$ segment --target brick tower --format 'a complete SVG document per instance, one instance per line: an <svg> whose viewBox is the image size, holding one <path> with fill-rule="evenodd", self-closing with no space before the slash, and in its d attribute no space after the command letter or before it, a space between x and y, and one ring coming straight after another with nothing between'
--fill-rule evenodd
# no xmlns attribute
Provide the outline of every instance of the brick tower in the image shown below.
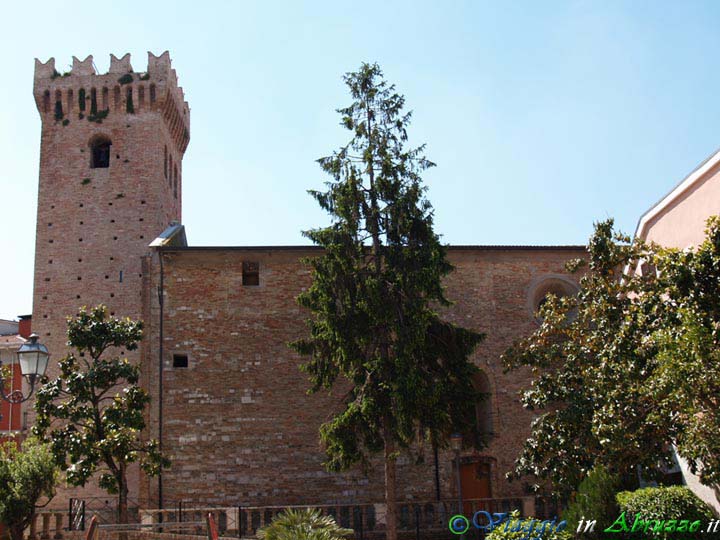
<svg viewBox="0 0 720 540"><path fill-rule="evenodd" d="M117 316L141 317L143 297L143 259L149 253L148 244L173 222L181 219L182 158L189 141L189 108L171 65L169 52L156 57L149 52L147 72L134 72L128 54L119 59L112 55L109 73L97 74L90 55L83 62L74 57L70 73L58 74L53 57L45 63L35 60L34 96L42 121L33 308L33 329L53 355L48 373L51 377L57 373L56 361L66 353L66 316L76 313L79 306L93 306L103 302Z"/></svg>

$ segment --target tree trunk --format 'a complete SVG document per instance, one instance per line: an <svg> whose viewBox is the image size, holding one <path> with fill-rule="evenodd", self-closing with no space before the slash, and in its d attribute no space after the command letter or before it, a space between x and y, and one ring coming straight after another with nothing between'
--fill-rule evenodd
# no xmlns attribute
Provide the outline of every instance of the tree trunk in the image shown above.
<svg viewBox="0 0 720 540"><path fill-rule="evenodd" d="M11 540L23 540L24 532L24 527L20 524L15 524L8 526L8 532Z"/></svg>
<svg viewBox="0 0 720 540"><path fill-rule="evenodd" d="M122 524L128 524L128 499L127 501L128 491L127 482L124 467L121 467L118 479L118 496L117 519L117 523Z"/></svg>
<svg viewBox="0 0 720 540"><path fill-rule="evenodd" d="M390 434L390 430L386 427L384 430L384 436L385 440L384 447L385 469L385 491L386 513L386 540L397 540L397 508L396 485L396 468L395 445Z"/></svg>
<svg viewBox="0 0 720 540"><path fill-rule="evenodd" d="M129 524L128 509L128 491L125 465L120 464L118 478L117 476L118 490L117 523L120 524ZM127 540L128 536L127 532L120 532L117 540Z"/></svg>

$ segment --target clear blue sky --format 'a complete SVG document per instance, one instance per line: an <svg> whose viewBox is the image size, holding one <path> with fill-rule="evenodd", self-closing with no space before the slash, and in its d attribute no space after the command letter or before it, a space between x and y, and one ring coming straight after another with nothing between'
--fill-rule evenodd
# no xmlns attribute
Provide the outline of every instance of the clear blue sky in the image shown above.
<svg viewBox="0 0 720 540"><path fill-rule="evenodd" d="M720 145L720 71L716 62L720 43L720 2L601 1L539 2L289 2L12 2L4 6L0 48L4 54L0 93L1 241L0 318L31 312L33 260L40 126L32 95L34 57L55 57L58 70L67 70L73 54L81 58L93 53L99 71L107 71L110 53L132 52L135 70L146 68L146 51L169 51L192 110L191 142L184 163L184 220L191 245L262 245L306 243L299 231L328 221L304 190L320 187L325 180L314 160L329 153L346 138L334 109L349 103L341 77L364 61L377 61L414 111L413 141L427 143L427 156L439 165L425 176L439 231L450 244L584 244L594 221L611 216L630 234L640 214Z"/></svg>

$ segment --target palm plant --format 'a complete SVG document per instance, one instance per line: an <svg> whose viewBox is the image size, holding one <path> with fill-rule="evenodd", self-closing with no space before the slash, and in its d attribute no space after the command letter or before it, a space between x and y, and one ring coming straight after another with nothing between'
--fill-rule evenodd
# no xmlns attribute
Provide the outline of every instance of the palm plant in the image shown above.
<svg viewBox="0 0 720 540"><path fill-rule="evenodd" d="M268 526L258 530L258 537L262 540L344 540L349 535L353 534L353 530L340 527L332 516L324 516L319 509L311 508L304 509L288 509L277 515Z"/></svg>

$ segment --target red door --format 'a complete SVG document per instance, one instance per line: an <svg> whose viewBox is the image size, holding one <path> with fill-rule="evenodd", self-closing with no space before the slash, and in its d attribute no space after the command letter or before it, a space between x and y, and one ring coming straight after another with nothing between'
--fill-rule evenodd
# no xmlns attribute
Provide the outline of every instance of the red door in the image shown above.
<svg viewBox="0 0 720 540"><path fill-rule="evenodd" d="M462 465L460 470L462 489L462 495L463 501L470 501L474 499L490 499L491 495L490 463L471 463ZM479 502L464 502L464 511L465 515L469 515L478 510L488 510L487 503Z"/></svg>

